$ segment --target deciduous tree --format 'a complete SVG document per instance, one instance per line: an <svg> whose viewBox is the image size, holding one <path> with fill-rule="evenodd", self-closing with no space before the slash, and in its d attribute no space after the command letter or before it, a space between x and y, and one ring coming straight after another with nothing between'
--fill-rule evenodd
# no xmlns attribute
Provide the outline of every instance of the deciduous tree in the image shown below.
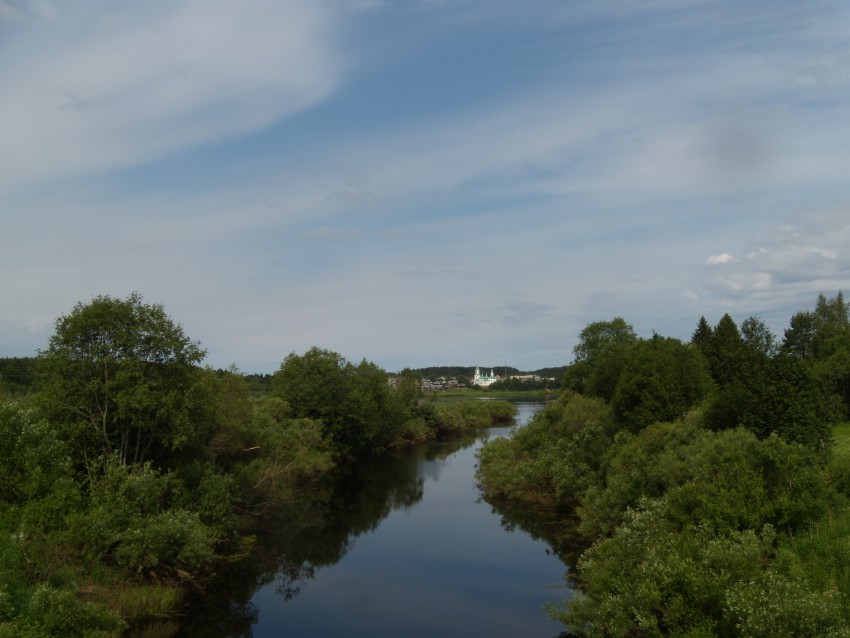
<svg viewBox="0 0 850 638"><path fill-rule="evenodd" d="M153 450L163 454L181 448L193 440L195 424L189 417L190 390L196 380L197 366L206 353L185 335L181 326L171 321L161 305L145 303L139 294L134 293L124 299L101 295L86 303L79 302L70 313L59 318L47 349L40 353L45 382L41 394L53 422L61 424L76 453L84 458L117 456L121 465L140 464L150 457Z"/></svg>

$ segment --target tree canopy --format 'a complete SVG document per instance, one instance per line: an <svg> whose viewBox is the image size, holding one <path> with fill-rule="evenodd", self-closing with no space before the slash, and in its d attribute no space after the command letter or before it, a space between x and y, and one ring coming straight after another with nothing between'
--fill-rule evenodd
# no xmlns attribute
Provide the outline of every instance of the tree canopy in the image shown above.
<svg viewBox="0 0 850 638"><path fill-rule="evenodd" d="M123 299L100 295L87 303L78 303L69 314L59 317L47 348L40 352L44 381L42 395L51 418L64 427L68 436L84 455L109 457L115 454L122 465L143 463L154 449L159 452L173 451L188 443L193 436L194 425L189 415L192 388L196 380L196 367L206 354L199 344L189 339L181 327L170 319L160 304L146 304L138 293L134 293Z"/></svg>

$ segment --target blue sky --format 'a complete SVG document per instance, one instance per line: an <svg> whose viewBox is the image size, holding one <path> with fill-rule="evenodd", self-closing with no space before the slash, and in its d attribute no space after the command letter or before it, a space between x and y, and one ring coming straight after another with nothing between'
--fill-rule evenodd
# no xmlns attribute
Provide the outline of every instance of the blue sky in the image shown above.
<svg viewBox="0 0 850 638"><path fill-rule="evenodd" d="M123 297L134 291L159 304L208 350L208 365L270 373L287 354L319 345L355 361L365 358L389 370L443 364L536 368L569 363L578 332L589 322L623 316L640 333L689 338L702 314L713 324L727 311L738 321L757 314L780 336L793 312L812 308L818 293L850 292L850 8L845 2L654 0L533 0L287 1L159 0L144 2L0 0L0 356L29 356L45 346L57 317L99 293Z"/></svg>

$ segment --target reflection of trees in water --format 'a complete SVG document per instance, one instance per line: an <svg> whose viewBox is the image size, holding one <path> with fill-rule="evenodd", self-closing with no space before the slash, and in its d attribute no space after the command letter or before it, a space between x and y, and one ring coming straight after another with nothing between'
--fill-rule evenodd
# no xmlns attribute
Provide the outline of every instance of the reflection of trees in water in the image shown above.
<svg viewBox="0 0 850 638"><path fill-rule="evenodd" d="M167 634L167 638L189 637L214 638L250 637L259 612L250 601L258 589L270 583L275 583L275 590L285 602L292 600L315 575L318 569L339 562L353 546L357 536L374 530L393 510L410 508L422 500L424 491L423 464L444 459L459 450L475 443L482 435L473 433L445 442L422 445L388 454L366 458L337 470L322 480L294 491L288 501L280 505L273 518L266 519L257 533L257 543L250 555L240 561L223 566L217 579L196 596L178 630Z"/></svg>
<svg viewBox="0 0 850 638"><path fill-rule="evenodd" d="M551 552L567 565L575 565L579 556L589 545L588 541L577 533L578 521L566 517L563 512L557 512L541 508L532 508L524 503L483 495L482 499L491 506L491 511L500 517L502 528L511 533L519 529L527 533L535 540L539 540L548 544Z"/></svg>

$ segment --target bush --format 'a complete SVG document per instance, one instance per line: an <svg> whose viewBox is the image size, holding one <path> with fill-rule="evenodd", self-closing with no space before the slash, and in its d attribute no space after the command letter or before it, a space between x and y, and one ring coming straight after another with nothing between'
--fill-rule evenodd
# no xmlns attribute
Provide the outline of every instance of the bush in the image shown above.
<svg viewBox="0 0 850 638"><path fill-rule="evenodd" d="M56 482L70 475L70 459L66 447L60 439L55 429L46 422L37 418L31 410L27 410L14 403L0 403L0 497L4 502L18 504L45 497L53 491Z"/></svg>
<svg viewBox="0 0 850 638"><path fill-rule="evenodd" d="M850 631L844 611L844 601L837 590L813 591L804 583L769 570L750 580L739 582L732 586L727 594L725 608L730 624L736 628L736 635L746 638L773 638L780 636L791 638L817 637L822 638L850 638Z"/></svg>
<svg viewBox="0 0 850 638"><path fill-rule="evenodd" d="M180 510L168 510L150 517L142 525L135 525L117 534L114 538L116 546L112 554L117 564L138 573L155 571L160 568L166 568L169 572L178 571L193 573L201 570L213 559L215 538L211 530L201 522L197 513Z"/></svg>
<svg viewBox="0 0 850 638"><path fill-rule="evenodd" d="M574 503L582 492L599 481L604 452L610 446L613 423L610 410L602 400L573 394L566 394L557 401L536 414L526 426L514 431L509 439L498 439L487 443L479 452L479 465L477 476L480 484L490 495L559 505L564 508Z"/></svg>
<svg viewBox="0 0 850 638"><path fill-rule="evenodd" d="M510 423L516 415L516 408L510 402L497 400L491 401L470 401L446 403L439 403L433 406L430 415L434 429L440 434L492 427L496 425Z"/></svg>
<svg viewBox="0 0 850 638"><path fill-rule="evenodd" d="M159 473L147 464L136 469L112 463L104 475L92 481L89 511L80 512L71 518L69 536L91 560L109 562L133 572L139 573L155 570L161 575L176 577L178 571L195 572L203 570L214 557L214 547L219 538L215 528L203 523L198 512L181 506L179 499L182 485L176 475Z"/></svg>
<svg viewBox="0 0 850 638"><path fill-rule="evenodd" d="M127 627L118 615L101 605L80 601L71 591L59 590L44 585L37 588L30 599L25 621L18 621L24 636L42 636L54 638L107 638L119 636Z"/></svg>
<svg viewBox="0 0 850 638"><path fill-rule="evenodd" d="M564 609L553 610L553 614L571 629L586 636L734 636L734 626L725 614L725 595L731 585L757 577L763 563L772 553L774 534L769 526L759 533L750 530L718 536L711 529L700 526L690 528L684 533L666 516L664 499L642 501L640 509L629 511L624 522L612 537L600 541L583 554L577 566L582 593Z"/></svg>

